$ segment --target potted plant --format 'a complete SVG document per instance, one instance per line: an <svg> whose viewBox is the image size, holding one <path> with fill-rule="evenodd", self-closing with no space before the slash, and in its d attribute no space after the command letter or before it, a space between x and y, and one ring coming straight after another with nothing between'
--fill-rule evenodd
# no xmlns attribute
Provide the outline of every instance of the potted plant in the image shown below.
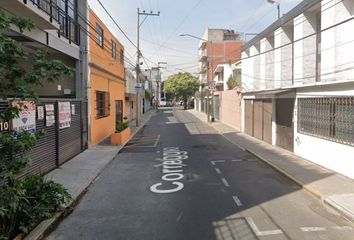
<svg viewBox="0 0 354 240"><path fill-rule="evenodd" d="M131 130L129 126L128 127L127 117L123 117L123 122L120 122L116 123L116 128L115 132L111 135L111 144L114 145L122 145L129 139L131 132Z"/></svg>

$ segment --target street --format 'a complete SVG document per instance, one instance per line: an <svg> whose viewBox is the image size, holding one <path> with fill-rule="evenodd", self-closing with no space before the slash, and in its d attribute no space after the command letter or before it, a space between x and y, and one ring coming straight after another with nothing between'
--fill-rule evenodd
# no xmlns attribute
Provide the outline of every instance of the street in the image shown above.
<svg viewBox="0 0 354 240"><path fill-rule="evenodd" d="M252 155L228 141L214 129L199 120L187 111L167 108L158 112L128 143L94 182L69 216L67 216L47 238L51 240L58 239L107 239L130 240L200 240L297 239L301 240L320 239L345 239L352 240L354 235L354 225L332 213L317 199Z"/></svg>

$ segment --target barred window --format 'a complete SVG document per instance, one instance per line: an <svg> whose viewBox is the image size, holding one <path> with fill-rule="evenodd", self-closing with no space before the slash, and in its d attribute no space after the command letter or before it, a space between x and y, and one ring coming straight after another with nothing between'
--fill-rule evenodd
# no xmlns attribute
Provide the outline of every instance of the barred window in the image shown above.
<svg viewBox="0 0 354 240"><path fill-rule="evenodd" d="M96 29L95 27L96 33L96 43L103 48L104 46L104 32L102 27L96 23Z"/></svg>
<svg viewBox="0 0 354 240"><path fill-rule="evenodd" d="M349 145L354 146L354 97L332 97L328 98L300 98L298 101L298 132L304 134L314 136L336 142Z"/></svg>
<svg viewBox="0 0 354 240"><path fill-rule="evenodd" d="M110 115L110 99L109 94L108 92L96 91L96 117L98 118L102 118Z"/></svg>
<svg viewBox="0 0 354 240"><path fill-rule="evenodd" d="M112 58L116 59L116 44L112 39L111 43L112 47Z"/></svg>

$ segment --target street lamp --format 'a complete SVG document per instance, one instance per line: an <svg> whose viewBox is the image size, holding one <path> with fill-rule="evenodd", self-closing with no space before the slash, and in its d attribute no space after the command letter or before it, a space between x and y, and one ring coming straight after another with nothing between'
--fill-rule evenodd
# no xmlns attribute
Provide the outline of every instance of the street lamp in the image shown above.
<svg viewBox="0 0 354 240"><path fill-rule="evenodd" d="M280 19L280 3L278 1L272 0L267 0L268 3L272 4L276 4L277 5L278 15L278 19Z"/></svg>
<svg viewBox="0 0 354 240"><path fill-rule="evenodd" d="M211 51L210 58L210 68L211 72L209 76L211 77L210 81L209 81L208 85L213 83L214 79L213 74L214 76L213 66L214 62L213 55L213 44L211 40L207 40L190 34L184 33L180 33L179 36L188 36L202 41L210 44ZM213 123L215 119L214 108L215 110L214 94L212 94L211 116L211 120ZM209 121L210 111L209 104L210 106L209 100L210 96L210 92L208 88L207 97L207 121ZM214 87L213 85L209 87L211 88L215 88Z"/></svg>

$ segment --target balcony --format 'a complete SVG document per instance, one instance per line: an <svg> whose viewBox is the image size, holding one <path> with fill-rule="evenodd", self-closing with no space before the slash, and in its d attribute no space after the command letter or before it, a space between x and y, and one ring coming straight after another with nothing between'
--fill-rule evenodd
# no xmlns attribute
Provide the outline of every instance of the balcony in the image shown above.
<svg viewBox="0 0 354 240"><path fill-rule="evenodd" d="M198 58L200 62L203 62L207 60L207 51L205 50L200 50L199 53L199 58Z"/></svg>
<svg viewBox="0 0 354 240"><path fill-rule="evenodd" d="M69 42L73 42L79 45L79 26L77 22L73 18L69 16L67 12L59 7L56 3L56 1L50 0L1 0L0 7L4 9L8 12L15 15L24 17L29 19L34 22L35 26L43 30L57 30L59 35L67 38Z"/></svg>
<svg viewBox="0 0 354 240"><path fill-rule="evenodd" d="M199 67L199 72L200 74L204 74L208 71L208 67L204 66L200 66L202 67Z"/></svg>
<svg viewBox="0 0 354 240"><path fill-rule="evenodd" d="M56 18L54 18L54 10L50 0L45 1L33 0L1 0L0 6L9 12L16 15L28 18L34 22L36 26L42 29L58 30L60 27L60 25Z"/></svg>

